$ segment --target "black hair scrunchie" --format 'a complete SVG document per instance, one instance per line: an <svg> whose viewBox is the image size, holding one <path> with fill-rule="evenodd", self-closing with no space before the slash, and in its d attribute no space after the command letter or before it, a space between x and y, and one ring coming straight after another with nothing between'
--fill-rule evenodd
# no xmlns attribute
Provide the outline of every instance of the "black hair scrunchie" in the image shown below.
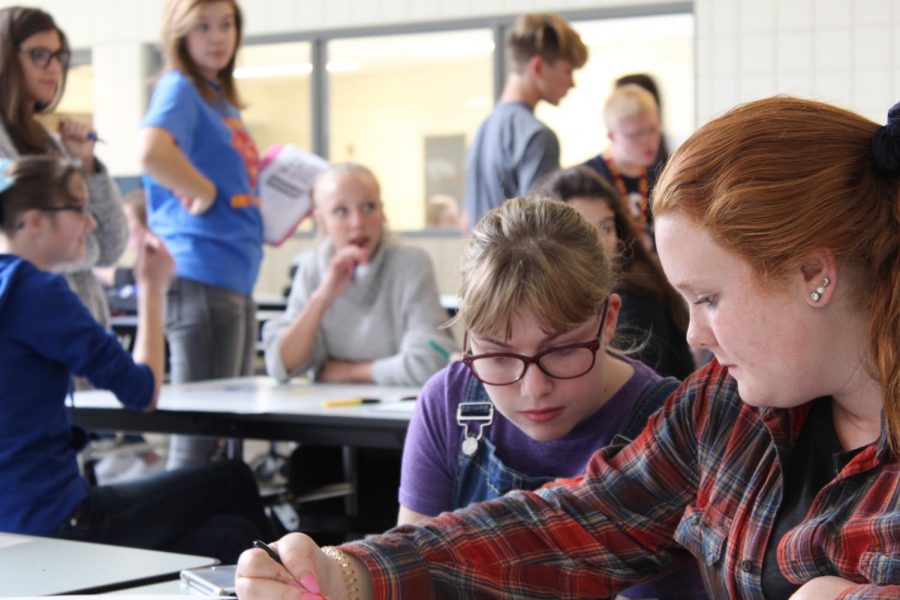
<svg viewBox="0 0 900 600"><path fill-rule="evenodd" d="M888 111L887 124L876 131L872 139L872 146L873 158L876 166L880 171L891 174L900 174L900 101Z"/></svg>

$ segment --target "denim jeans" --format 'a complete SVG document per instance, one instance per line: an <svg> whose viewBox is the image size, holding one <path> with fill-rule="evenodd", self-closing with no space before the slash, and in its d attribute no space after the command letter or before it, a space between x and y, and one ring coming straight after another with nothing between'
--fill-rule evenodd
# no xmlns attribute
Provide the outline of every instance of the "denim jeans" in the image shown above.
<svg viewBox="0 0 900 600"><path fill-rule="evenodd" d="M222 461L212 464L158 473L130 481L88 489L88 496L76 509L51 535L59 538L212 556L226 563L234 562L241 550L248 548L254 539L267 539L272 533L251 471L243 462Z"/></svg>
<svg viewBox="0 0 900 600"><path fill-rule="evenodd" d="M171 382L178 383L252 375L258 335L255 304L251 296L188 279L178 278L170 288L167 299L166 333L170 350ZM171 438L167 468L171 469L207 463L215 452L217 444L214 438L178 435Z"/></svg>

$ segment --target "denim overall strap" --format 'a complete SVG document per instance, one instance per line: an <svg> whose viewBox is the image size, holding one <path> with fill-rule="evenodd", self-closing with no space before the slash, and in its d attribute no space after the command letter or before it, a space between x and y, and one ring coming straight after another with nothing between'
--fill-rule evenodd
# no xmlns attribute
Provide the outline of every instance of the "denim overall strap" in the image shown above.
<svg viewBox="0 0 900 600"><path fill-rule="evenodd" d="M457 471L454 483L453 502L452 509L462 508L474 502L497 498L512 490L521 489L532 490L555 478L551 477L534 477L523 474L506 466L496 455L496 448L486 436L479 441L478 450L469 457L460 449L458 456ZM471 377L467 384L464 396L464 402L490 402L483 384L475 378ZM459 435L464 437L465 433L461 428Z"/></svg>

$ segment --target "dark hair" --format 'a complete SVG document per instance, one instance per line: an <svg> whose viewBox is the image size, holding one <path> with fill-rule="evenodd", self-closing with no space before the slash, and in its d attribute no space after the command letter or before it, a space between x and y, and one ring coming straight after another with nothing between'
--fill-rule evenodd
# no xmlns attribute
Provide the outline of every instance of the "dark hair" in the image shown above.
<svg viewBox="0 0 900 600"><path fill-rule="evenodd" d="M624 290L654 297L661 304L665 305L674 324L683 335L687 331L689 317L687 308L679 295L669 283L656 258L649 253L638 239L630 220L623 209L623 203L618 193L603 177L590 167L581 165L552 172L543 178L536 187L536 194L567 202L575 198L585 198L603 202L613 212L618 248L614 263L620 274L620 285Z"/></svg>
<svg viewBox="0 0 900 600"><path fill-rule="evenodd" d="M201 5L215 3L223 0L168 0L164 12L162 31L162 38L166 68L179 70L188 77L207 102L212 103L216 101L217 94L200 71L188 52L186 38L193 24L191 13ZM235 50L228 63L219 73L219 82L222 94L230 103L239 108L243 107L235 84L234 73L237 51L242 44L243 22L242 12L236 0L224 0L230 4L234 12L236 35Z"/></svg>
<svg viewBox="0 0 900 600"><path fill-rule="evenodd" d="M882 129L875 123L850 111L819 102L789 97L773 97L740 106L704 125L678 149L663 172L654 194L654 212L658 215L673 213L683 214L711 235L724 249L746 261L760 280L774 284L800 267L815 253L827 249L851 275L853 298L868 320L868 371L882 386L885 418L890 446L895 456L900 455L900 178L897 173L882 170L873 151L873 136Z"/></svg>
<svg viewBox="0 0 900 600"><path fill-rule="evenodd" d="M59 36L62 50L69 52L68 42L64 33L55 23L51 15L39 9L19 7L10 7L0 10L0 116L14 146L20 154L57 153L57 148L47 131L34 117L36 113L49 112L57 105L64 92L67 76L67 65L63 65L62 76L54 99L46 104L29 102L25 94L24 77L19 60L20 46L28 38L35 34L54 30Z"/></svg>
<svg viewBox="0 0 900 600"><path fill-rule="evenodd" d="M661 105L659 91L654 79L650 75L643 73L634 73L622 76L615 80L614 87L618 88L627 85L637 85L652 94L661 111Z"/></svg>
<svg viewBox="0 0 900 600"><path fill-rule="evenodd" d="M28 210L48 208L74 200L68 190L69 179L75 174L83 178L80 162L72 159L43 155L32 155L19 158L11 162L3 171L12 181L11 185L0 193L0 230L7 235L17 229L21 215Z"/></svg>

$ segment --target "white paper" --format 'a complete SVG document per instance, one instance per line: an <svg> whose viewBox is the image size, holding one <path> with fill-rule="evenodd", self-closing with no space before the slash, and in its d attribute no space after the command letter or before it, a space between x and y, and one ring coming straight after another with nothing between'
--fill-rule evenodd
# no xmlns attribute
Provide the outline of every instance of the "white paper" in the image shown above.
<svg viewBox="0 0 900 600"><path fill-rule="evenodd" d="M262 217L264 226L264 239L266 243L277 246L291 235L302 220L311 214L312 208L310 192L317 176L328 167L328 162L317 155L305 151L291 144L286 144L279 149L273 148L267 152L267 156L275 154L270 163L264 166L260 174L259 185Z"/></svg>

